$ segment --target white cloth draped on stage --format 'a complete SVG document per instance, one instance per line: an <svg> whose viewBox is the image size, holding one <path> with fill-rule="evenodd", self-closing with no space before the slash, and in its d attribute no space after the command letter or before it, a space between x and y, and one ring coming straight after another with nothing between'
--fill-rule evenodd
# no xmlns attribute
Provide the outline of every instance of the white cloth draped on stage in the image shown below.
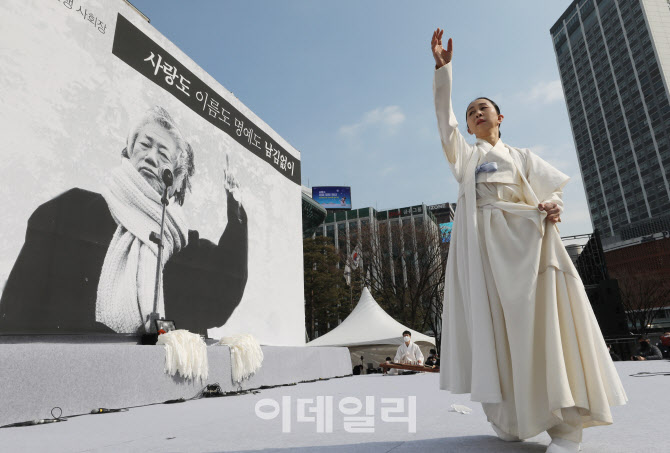
<svg viewBox="0 0 670 453"><path fill-rule="evenodd" d="M172 376L179 374L184 378L205 381L208 377L209 372L208 363L207 347L200 335L184 330L179 329L158 335L157 344L165 346L165 372Z"/></svg>
<svg viewBox="0 0 670 453"><path fill-rule="evenodd" d="M470 146L459 132L451 103L451 63L435 71L434 87L435 105L443 148L453 174L460 186L447 266L443 320L441 388L457 393L471 393L473 401L482 402L489 420L507 432L522 438L531 437L561 422L563 408L578 407L583 426L613 423L609 406L625 404L627 398L611 360L580 278L562 243L556 225L545 223L546 212L537 210L539 202L552 201L562 206L561 194L568 177L528 150L513 148L498 141L494 147L483 139ZM496 162L498 170L475 173L478 167L488 162Z"/></svg>
<svg viewBox="0 0 670 453"><path fill-rule="evenodd" d="M222 338L218 344L229 346L231 356L232 378L233 382L238 383L255 373L262 365L264 359L264 355L261 347L257 340L250 334L240 334Z"/></svg>

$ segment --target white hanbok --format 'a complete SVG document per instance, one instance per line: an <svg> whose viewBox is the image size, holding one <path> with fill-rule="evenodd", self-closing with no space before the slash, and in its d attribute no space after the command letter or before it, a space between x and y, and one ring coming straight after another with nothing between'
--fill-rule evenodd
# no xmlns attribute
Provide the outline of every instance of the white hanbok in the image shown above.
<svg viewBox="0 0 670 453"><path fill-rule="evenodd" d="M395 363L410 364L417 365L420 361L422 365L424 361L424 357L418 345L417 345L411 341L408 346L403 342L398 348L394 360Z"/></svg>
<svg viewBox="0 0 670 453"><path fill-rule="evenodd" d="M550 222L545 224L546 213L537 209L538 202L553 201L562 207L561 194L568 177L528 150L510 147L499 140L494 147L482 139L470 146L459 132L451 103L451 63L435 71L434 86L435 105L443 148L460 189L446 273L443 319L441 388L457 393L471 393L472 400L481 402L489 420L507 433L523 438L529 438L560 424L577 408L583 427L613 423L610 406L626 404L627 398L611 359L580 278L561 241L557 227ZM485 162L496 162L498 171L474 173Z"/></svg>

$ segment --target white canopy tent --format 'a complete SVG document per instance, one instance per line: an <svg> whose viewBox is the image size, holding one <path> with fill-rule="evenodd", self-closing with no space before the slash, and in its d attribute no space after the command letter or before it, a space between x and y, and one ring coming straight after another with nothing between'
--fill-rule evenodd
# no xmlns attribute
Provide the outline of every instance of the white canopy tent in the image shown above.
<svg viewBox="0 0 670 453"><path fill-rule="evenodd" d="M429 349L435 347L435 339L406 327L394 319L384 311L374 299L366 286L363 290L357 305L347 318L336 328L324 335L308 343L307 346L345 346L350 349L353 367L362 363L365 368L369 368L371 363L374 369L388 357L394 358L397 349L402 343L402 333L406 330L411 332L412 341L418 345L427 358Z"/></svg>

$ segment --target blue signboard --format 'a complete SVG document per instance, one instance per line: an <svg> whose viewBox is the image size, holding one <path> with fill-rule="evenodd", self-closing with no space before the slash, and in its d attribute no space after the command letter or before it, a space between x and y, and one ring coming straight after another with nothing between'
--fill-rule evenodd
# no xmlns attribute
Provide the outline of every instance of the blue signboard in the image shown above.
<svg viewBox="0 0 670 453"><path fill-rule="evenodd" d="M453 221L448 223L443 223L439 224L440 230L440 234L442 242L445 243L450 242L452 229L453 225Z"/></svg>
<svg viewBox="0 0 670 453"><path fill-rule="evenodd" d="M342 186L321 186L321 187L312 187L312 198L322 206L327 209L344 209L348 210L351 209L351 192L350 187Z"/></svg>

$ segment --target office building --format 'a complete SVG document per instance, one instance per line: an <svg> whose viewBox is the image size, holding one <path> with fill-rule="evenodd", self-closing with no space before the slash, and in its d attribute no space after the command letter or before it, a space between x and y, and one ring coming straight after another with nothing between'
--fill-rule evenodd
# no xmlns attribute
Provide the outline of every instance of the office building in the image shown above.
<svg viewBox="0 0 670 453"><path fill-rule="evenodd" d="M663 239L663 232L670 230L670 80L670 3L666 0L575 0L551 28L551 33L593 226L600 231L604 248L608 250L638 243L644 238Z"/></svg>

